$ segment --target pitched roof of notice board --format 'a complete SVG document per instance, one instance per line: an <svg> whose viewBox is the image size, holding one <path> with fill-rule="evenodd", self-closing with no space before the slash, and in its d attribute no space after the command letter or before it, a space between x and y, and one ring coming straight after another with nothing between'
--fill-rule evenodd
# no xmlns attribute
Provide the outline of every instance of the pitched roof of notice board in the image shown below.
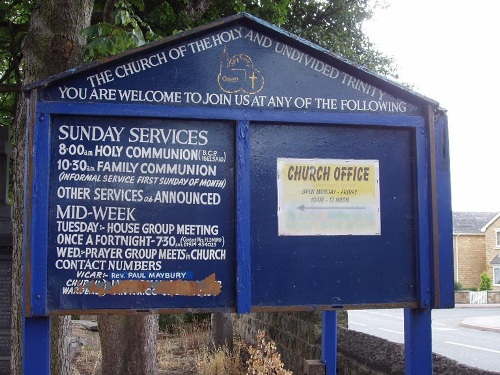
<svg viewBox="0 0 500 375"><path fill-rule="evenodd" d="M59 83L72 77L85 74L97 69L123 62L154 50L187 41L224 28L237 25L261 32L266 35L280 40L293 47L306 51L310 55L327 62L338 69L382 89L396 97L418 106L430 105L437 110L439 104L435 101L409 89L339 55L256 17L246 13L240 13L214 22L188 30L122 53L117 55L75 68L34 83L22 87L26 94L34 88L42 88Z"/></svg>

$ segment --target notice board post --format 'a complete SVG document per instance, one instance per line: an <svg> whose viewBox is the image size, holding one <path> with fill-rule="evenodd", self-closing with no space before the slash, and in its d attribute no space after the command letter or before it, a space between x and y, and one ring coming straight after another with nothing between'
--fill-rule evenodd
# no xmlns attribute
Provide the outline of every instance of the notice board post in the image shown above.
<svg viewBox="0 0 500 375"><path fill-rule="evenodd" d="M400 86L323 49L248 14L240 14L209 25L196 28L101 62L85 66L24 88L31 101L28 129L25 254L26 260L25 285L26 342L38 335L45 337L47 316L62 314L128 313L132 311L167 312L192 312L325 311L324 357L329 375L334 371L336 341L333 329L336 309L399 307L409 310L406 344L416 362L427 361L430 336L419 336L420 328L427 327L426 317L432 308L446 308L454 306L448 145L446 115L436 102ZM414 342L427 343L420 352L410 348Z"/></svg>
<svg viewBox="0 0 500 375"><path fill-rule="evenodd" d="M322 355L321 359L325 365L325 375L336 375L337 359L337 346L338 342L337 337L337 311L323 311L322 316Z"/></svg>

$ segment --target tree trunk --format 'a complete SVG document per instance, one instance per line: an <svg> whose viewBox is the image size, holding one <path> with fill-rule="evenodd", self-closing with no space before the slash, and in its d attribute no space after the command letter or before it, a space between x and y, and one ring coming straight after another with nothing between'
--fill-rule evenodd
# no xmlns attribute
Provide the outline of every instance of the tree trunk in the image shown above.
<svg viewBox="0 0 500 375"><path fill-rule="evenodd" d="M93 0L46 0L37 2L33 10L28 32L23 42L24 84L31 83L68 69L80 63L82 59L85 42L81 35L81 30L90 24L90 18L93 7ZM24 291L22 286L23 261L24 172L26 123L26 100L21 97L16 112L16 118L13 127L13 217L12 312L12 330L11 375L22 375L22 320L23 314L22 307ZM51 339L60 352L52 354L60 358L50 361L55 365L50 374L70 374L68 357L69 347L66 342L69 331L69 316L53 320L52 327L56 326Z"/></svg>
<svg viewBox="0 0 500 375"><path fill-rule="evenodd" d="M156 356L156 344L158 328L158 315L104 315L98 317L99 333L101 342L102 358L102 375L155 375L157 371Z"/></svg>
<svg viewBox="0 0 500 375"><path fill-rule="evenodd" d="M211 332L210 343L213 349L217 349L226 346L232 352L233 346L233 318L231 313L211 313Z"/></svg>
<svg viewBox="0 0 500 375"><path fill-rule="evenodd" d="M70 316L55 316L50 319L51 333L51 340L50 345L51 355L50 362L51 374L70 375L71 373L71 359L70 352L71 332L71 328L70 324L71 318Z"/></svg>

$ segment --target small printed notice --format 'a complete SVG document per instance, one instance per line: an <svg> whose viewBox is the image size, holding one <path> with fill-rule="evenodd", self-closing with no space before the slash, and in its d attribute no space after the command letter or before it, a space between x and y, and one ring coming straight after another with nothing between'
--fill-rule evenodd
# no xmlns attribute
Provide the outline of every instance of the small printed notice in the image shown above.
<svg viewBox="0 0 500 375"><path fill-rule="evenodd" d="M280 236L363 235L381 235L380 207L379 160L307 159L277 158L278 211L278 230Z"/></svg>

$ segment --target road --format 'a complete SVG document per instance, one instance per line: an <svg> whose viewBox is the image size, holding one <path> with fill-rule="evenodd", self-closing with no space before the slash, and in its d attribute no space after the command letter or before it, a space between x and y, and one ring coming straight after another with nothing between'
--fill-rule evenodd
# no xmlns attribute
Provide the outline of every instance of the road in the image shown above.
<svg viewBox="0 0 500 375"><path fill-rule="evenodd" d="M493 316L500 316L500 308L459 308L444 310L433 310L432 317L433 352L437 353L467 365L485 370L500 372L500 332L493 332L461 327L460 324L464 319L476 317ZM358 331L383 338L398 343L404 343L404 315L402 309L383 309L379 310L355 310L349 311L349 328Z"/></svg>

